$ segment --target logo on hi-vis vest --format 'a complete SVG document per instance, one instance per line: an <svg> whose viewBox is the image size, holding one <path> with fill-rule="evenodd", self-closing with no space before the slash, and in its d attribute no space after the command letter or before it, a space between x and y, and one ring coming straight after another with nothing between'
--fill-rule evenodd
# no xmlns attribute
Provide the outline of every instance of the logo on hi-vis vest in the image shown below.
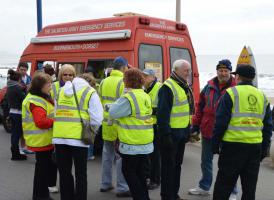
<svg viewBox="0 0 274 200"><path fill-rule="evenodd" d="M254 106L255 106L257 102L257 98L253 95L249 95L248 98L249 105Z"/></svg>
<svg viewBox="0 0 274 200"><path fill-rule="evenodd" d="M248 100L249 106L248 107L248 111L252 112L256 112L257 110L257 105L256 107L257 102L257 98L253 95L252 94L248 96Z"/></svg>

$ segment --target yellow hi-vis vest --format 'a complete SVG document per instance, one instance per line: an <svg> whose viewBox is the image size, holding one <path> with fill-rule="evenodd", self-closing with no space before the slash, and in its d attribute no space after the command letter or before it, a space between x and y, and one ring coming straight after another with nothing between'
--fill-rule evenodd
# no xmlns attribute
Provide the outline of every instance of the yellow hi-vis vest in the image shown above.
<svg viewBox="0 0 274 200"><path fill-rule="evenodd" d="M231 120L223 138L223 141L253 144L260 143L262 142L262 138L263 120L264 119L268 102L263 92L252 86L248 85L238 85L240 86L233 87L227 90L227 91L230 96L233 103Z"/></svg>
<svg viewBox="0 0 274 200"><path fill-rule="evenodd" d="M60 88L60 83L58 80L56 83L55 81L52 85L52 91L51 89L50 94L52 98L53 99L57 100L58 94L58 92Z"/></svg>
<svg viewBox="0 0 274 200"><path fill-rule="evenodd" d="M170 78L168 78L164 83L164 85L168 86L171 90L173 94L173 104L170 117L170 127L173 128L187 128L190 123L190 109L188 101L187 96L183 88L179 86L177 82Z"/></svg>
<svg viewBox="0 0 274 200"><path fill-rule="evenodd" d="M55 115L54 118L55 120L53 128L53 138L77 139L79 140L81 139L82 127L78 110L74 95L70 96L66 96L63 87L59 92ZM81 116L84 121L90 122L90 117L88 112L89 102L91 95L96 91L92 88L87 86L76 92L76 94L79 104L80 112Z"/></svg>
<svg viewBox="0 0 274 200"><path fill-rule="evenodd" d="M99 90L99 92L102 104L105 109L106 104L111 104L115 102L121 95L122 94L124 89L123 74L121 71L117 70L112 70L110 76L103 80L100 85ZM111 119L109 119L109 114L104 108L104 112L103 114L104 118L102 124L102 132L103 140L111 141L115 141L117 138L117 121L112 119L111 125L107 122Z"/></svg>
<svg viewBox="0 0 274 200"><path fill-rule="evenodd" d="M52 144L52 128L48 129L41 129L36 126L33 119L33 116L30 110L30 104L33 104L42 108L46 111L48 119L49 118L53 118L54 110L54 106L46 100L45 99L35 95L33 95L29 93L24 100L22 104L22 119L23 135L26 142L26 145L30 147L44 147L49 145Z"/></svg>
<svg viewBox="0 0 274 200"><path fill-rule="evenodd" d="M121 97L127 98L130 103L131 107L131 115L127 117L120 118L118 121L118 134L119 140L123 143L131 145L142 145L149 144L153 142L153 120L151 116L152 112L151 100L148 94L147 94L141 89L133 89Z"/></svg>
<svg viewBox="0 0 274 200"><path fill-rule="evenodd" d="M158 100L158 94L160 87L161 89L161 84L160 82L156 82L152 89L148 94L150 96L152 103L152 108L157 108ZM153 120L153 124L156 124L157 123L157 119L155 115L152 115Z"/></svg>

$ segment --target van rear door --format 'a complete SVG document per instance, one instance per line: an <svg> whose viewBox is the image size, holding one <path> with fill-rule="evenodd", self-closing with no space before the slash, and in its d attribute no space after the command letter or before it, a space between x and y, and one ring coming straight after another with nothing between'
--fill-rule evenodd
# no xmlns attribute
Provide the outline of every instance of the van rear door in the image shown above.
<svg viewBox="0 0 274 200"><path fill-rule="evenodd" d="M189 80L190 85L191 85L195 93L195 95L199 94L200 89L199 86L198 72L196 58L192 45L191 40L190 40L188 35L183 35L168 33L166 33L166 48L170 71L171 71L172 66L174 61L180 59L184 59L188 61L191 65L192 70L192 74Z"/></svg>
<svg viewBox="0 0 274 200"><path fill-rule="evenodd" d="M142 29L138 29L136 32L135 48L134 52L135 56L135 66L138 66L140 70L147 69L154 69L156 73L156 75L159 81L162 82L166 76L168 72L166 68L165 67L167 63L166 62L166 58L165 35L161 32L149 30Z"/></svg>

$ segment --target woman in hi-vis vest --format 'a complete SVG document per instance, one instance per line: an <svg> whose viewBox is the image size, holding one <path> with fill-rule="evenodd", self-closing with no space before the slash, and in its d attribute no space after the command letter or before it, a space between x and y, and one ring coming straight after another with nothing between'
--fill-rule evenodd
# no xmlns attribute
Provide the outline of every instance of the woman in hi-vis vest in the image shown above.
<svg viewBox="0 0 274 200"><path fill-rule="evenodd" d="M60 69L58 75L58 81L54 82L52 85L52 89L50 93L52 98L55 100L53 101L57 101L58 95L58 91L64 86L67 81L72 81L76 76L76 72L74 66L70 64L64 64Z"/></svg>
<svg viewBox="0 0 274 200"><path fill-rule="evenodd" d="M146 181L145 167L147 159L147 155L153 153L153 125L151 97L142 90L144 83L144 78L141 72L136 69L130 69L124 73L125 93L110 106L109 113L111 118L117 119L119 144L119 152L122 158L122 172L127 182L132 196L134 200L149 200L149 196Z"/></svg>
<svg viewBox="0 0 274 200"><path fill-rule="evenodd" d="M33 186L33 200L41 200L39 199L51 200L48 187L50 186L52 187L56 185L57 173L57 168L55 164L52 159L52 155L54 148L52 144L52 129L54 121L53 118L54 107L52 98L50 97L51 83L52 82L51 77L47 74L40 72L34 75L28 94L22 104L22 122L24 138L27 146L29 150L35 152L35 157L36 159Z"/></svg>

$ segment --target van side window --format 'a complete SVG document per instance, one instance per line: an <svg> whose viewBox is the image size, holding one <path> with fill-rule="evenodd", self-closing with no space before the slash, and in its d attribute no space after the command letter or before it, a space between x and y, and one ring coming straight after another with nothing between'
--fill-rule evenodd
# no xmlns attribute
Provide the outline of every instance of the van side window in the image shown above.
<svg viewBox="0 0 274 200"><path fill-rule="evenodd" d="M78 75L84 73L84 67L85 63L73 63L66 62L62 63L59 63L58 66L58 74L59 72L59 68L60 70L61 66L65 64L69 64L73 65L76 71L76 75Z"/></svg>
<svg viewBox="0 0 274 200"><path fill-rule="evenodd" d="M156 78L157 76L158 80L162 82L163 78L163 54L162 47L158 45L145 44L141 44L139 47L139 53L138 51L139 59L139 69L143 70L144 69L154 69L156 73Z"/></svg>
<svg viewBox="0 0 274 200"><path fill-rule="evenodd" d="M170 63L171 69L169 70L172 70L172 66L174 62L175 61L179 59L184 59L188 61L191 65L191 69L192 67L192 62L191 55L188 49L183 48L171 47L170 48ZM190 79L190 84L192 84L192 75Z"/></svg>
<svg viewBox="0 0 274 200"><path fill-rule="evenodd" d="M35 71L37 70L38 71L43 71L43 67L47 65L48 65L52 66L55 70L56 72L56 62L54 61L43 61L39 60L38 62L37 60L37 65ZM29 70L31 68L29 64Z"/></svg>
<svg viewBox="0 0 274 200"><path fill-rule="evenodd" d="M92 72L98 83L103 79L105 78L105 69L108 68L109 68L113 61L113 59L97 59L93 60L88 60L88 64L86 70L90 72Z"/></svg>

